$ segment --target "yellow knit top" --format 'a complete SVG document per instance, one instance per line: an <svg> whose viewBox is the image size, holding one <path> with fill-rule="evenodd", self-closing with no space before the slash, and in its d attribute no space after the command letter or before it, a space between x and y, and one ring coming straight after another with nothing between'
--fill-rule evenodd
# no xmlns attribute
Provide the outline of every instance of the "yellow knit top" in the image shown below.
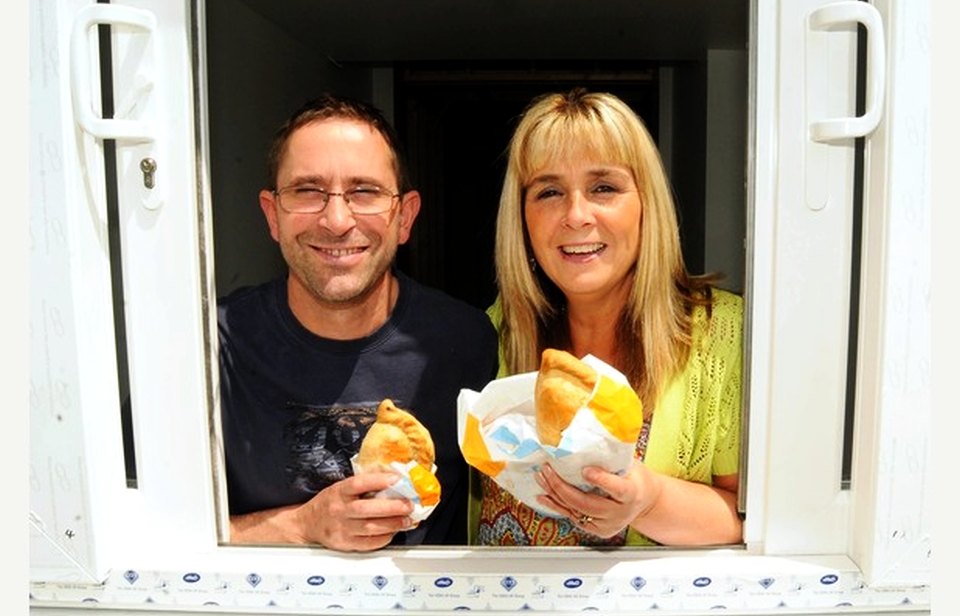
<svg viewBox="0 0 960 616"><path fill-rule="evenodd" d="M706 307L696 307L693 314L693 343L686 367L672 381L655 406L643 463L653 470L671 476L711 485L713 477L738 473L740 459L742 390L742 344L743 302L741 297L731 292L716 288L712 290L714 300L709 320ZM630 528L626 540L626 545L656 545L653 541ZM475 540L479 502L471 505L471 543ZM497 328L502 319L498 301L486 311ZM500 378L507 375L501 354Z"/></svg>

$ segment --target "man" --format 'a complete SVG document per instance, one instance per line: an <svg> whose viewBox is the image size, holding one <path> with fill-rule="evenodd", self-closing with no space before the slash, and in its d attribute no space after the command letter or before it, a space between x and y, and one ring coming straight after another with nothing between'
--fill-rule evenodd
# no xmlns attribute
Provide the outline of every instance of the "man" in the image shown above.
<svg viewBox="0 0 960 616"><path fill-rule="evenodd" d="M309 543L346 551L371 551L390 544L466 544L468 471L457 444L456 398L461 388L479 389L496 375L498 338L484 312L416 282L393 267L397 247L407 241L421 204L419 193L410 187L394 130L376 109L364 103L327 95L304 106L279 129L268 158L270 188L260 192L260 203L273 238L278 242L289 271L286 278L234 291L218 307L221 372L221 406L232 543ZM442 487L441 502L426 520L411 524L412 503L404 499L369 498L398 480L393 473L352 474L350 462L384 397L415 415L434 436L438 479Z"/></svg>

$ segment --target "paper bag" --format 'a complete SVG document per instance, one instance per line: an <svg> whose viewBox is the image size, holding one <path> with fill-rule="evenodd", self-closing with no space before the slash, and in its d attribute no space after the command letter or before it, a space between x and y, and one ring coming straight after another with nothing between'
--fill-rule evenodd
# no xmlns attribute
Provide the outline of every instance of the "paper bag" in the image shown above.
<svg viewBox="0 0 960 616"><path fill-rule="evenodd" d="M462 388L458 398L458 432L460 448L467 462L488 476L519 500L542 514L557 518L560 514L538 503L536 496L544 493L533 477L544 463L549 463L564 480L585 490L592 488L583 482L581 470L586 466L597 466L621 475L631 466L643 421L641 401L622 374L597 358L588 355L581 359L600 373L598 383L588 401L576 414L556 447L541 444L537 436L534 397L537 372L516 375L492 381L479 392Z"/></svg>

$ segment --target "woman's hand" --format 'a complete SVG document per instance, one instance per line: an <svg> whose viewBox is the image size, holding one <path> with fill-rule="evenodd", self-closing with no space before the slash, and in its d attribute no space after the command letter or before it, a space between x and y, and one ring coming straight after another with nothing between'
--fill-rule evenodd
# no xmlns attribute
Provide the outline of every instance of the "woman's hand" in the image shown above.
<svg viewBox="0 0 960 616"><path fill-rule="evenodd" d="M598 490L585 492L564 480L547 464L537 473L536 480L546 494L538 497L539 503L567 517L582 530L601 537L610 537L617 534L632 522L656 500L657 481L645 481L646 470L640 461L636 461L623 476L612 473L598 467L588 466L582 470L583 479Z"/></svg>
<svg viewBox="0 0 960 616"><path fill-rule="evenodd" d="M597 491L585 492L566 482L548 465L535 477L545 493L537 498L540 503L571 519L580 529L602 537L611 537L628 525L653 540L664 545L725 545L742 542L742 520L737 509L738 475L713 476L713 485L689 481L657 473L637 460L622 477L597 467L584 467L582 474L585 482L595 487Z"/></svg>

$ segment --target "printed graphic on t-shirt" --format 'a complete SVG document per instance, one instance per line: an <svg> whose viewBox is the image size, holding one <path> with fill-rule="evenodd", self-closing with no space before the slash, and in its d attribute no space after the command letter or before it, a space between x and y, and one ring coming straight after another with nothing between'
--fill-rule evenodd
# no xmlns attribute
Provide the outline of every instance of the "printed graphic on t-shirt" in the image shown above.
<svg viewBox="0 0 960 616"><path fill-rule="evenodd" d="M288 455L286 470L292 486L302 490L315 493L334 483L352 475L351 458L359 449L361 441L376 418L378 401L348 406L337 406L324 408L302 407L297 417L286 426L284 432L284 441Z"/></svg>

